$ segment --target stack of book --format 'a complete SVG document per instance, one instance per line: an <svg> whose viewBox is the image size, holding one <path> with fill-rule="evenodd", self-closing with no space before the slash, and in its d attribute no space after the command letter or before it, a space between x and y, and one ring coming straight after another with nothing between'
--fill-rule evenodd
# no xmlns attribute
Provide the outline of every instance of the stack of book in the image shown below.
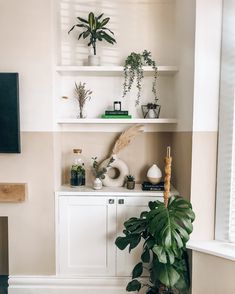
<svg viewBox="0 0 235 294"><path fill-rule="evenodd" d="M116 110L108 110L104 112L106 113L104 114L103 115L102 113L101 118L110 119L131 119L132 117L133 116L129 115L128 111Z"/></svg>
<svg viewBox="0 0 235 294"><path fill-rule="evenodd" d="M149 182L146 182L146 181L142 183L142 190L145 191L164 191L164 182L161 182L157 184L153 184Z"/></svg>

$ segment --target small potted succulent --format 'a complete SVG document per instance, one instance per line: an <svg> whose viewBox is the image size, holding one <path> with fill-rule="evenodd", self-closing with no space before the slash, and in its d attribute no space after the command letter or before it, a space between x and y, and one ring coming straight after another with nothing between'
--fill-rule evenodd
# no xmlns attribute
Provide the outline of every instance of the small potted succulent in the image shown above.
<svg viewBox="0 0 235 294"><path fill-rule="evenodd" d="M123 96L124 98L127 94L132 88L134 82L136 79L137 84L136 85L138 92L137 91L136 106L138 106L140 102L140 101L142 86L142 81L144 77L144 73L143 66L150 66L152 67L154 71L154 75L152 87L152 91L154 96L154 101L156 104L158 100L157 96L156 85L158 70L156 63L152 58L151 56L151 52L145 50L141 53L137 53L133 52L126 58L124 66L124 77L123 92Z"/></svg>
<svg viewBox="0 0 235 294"><path fill-rule="evenodd" d="M127 178L127 187L126 185L127 189L132 190L135 188L135 177L132 175L128 175Z"/></svg>
<svg viewBox="0 0 235 294"><path fill-rule="evenodd" d="M97 55L97 41L105 41L113 45L116 41L114 38L114 33L108 28L106 26L110 19L109 17L105 18L103 18L103 13L98 16L95 16L93 12L90 12L87 19L81 18L82 17L77 17L78 22L79 23L72 26L68 33L70 33L75 27L83 29L83 31L79 34L78 39L79 41L83 36L83 39L89 38L88 46L92 46L94 55L89 55L88 60L88 64L92 66L95 66L100 65L100 61L98 56Z"/></svg>
<svg viewBox="0 0 235 294"><path fill-rule="evenodd" d="M93 163L92 165L93 169L93 174L95 178L93 185L93 189L98 190L102 189L102 179L104 179L107 172L107 168L111 166L110 165L114 160L114 158L112 156L108 163L106 167L99 168L99 164L97 160L97 157L92 157Z"/></svg>
<svg viewBox="0 0 235 294"><path fill-rule="evenodd" d="M87 101L89 101L91 98L92 91L87 89L86 90L86 85L84 82L82 85L81 81L78 86L76 82L75 83L75 96L78 102L79 106L79 113L78 118L84 118L87 116L84 113L84 107Z"/></svg>

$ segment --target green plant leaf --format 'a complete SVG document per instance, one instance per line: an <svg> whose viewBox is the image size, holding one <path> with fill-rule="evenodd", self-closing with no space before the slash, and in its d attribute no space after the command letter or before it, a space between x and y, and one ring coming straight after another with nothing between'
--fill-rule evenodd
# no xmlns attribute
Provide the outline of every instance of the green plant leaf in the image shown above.
<svg viewBox="0 0 235 294"><path fill-rule="evenodd" d="M153 250L153 252L157 255L159 262L163 263L164 264L168 263L167 262L167 259L166 252L163 246L155 245L152 250Z"/></svg>
<svg viewBox="0 0 235 294"><path fill-rule="evenodd" d="M139 291L141 288L141 284L138 280L134 279L136 280L131 280L133 281L129 282L126 288L126 291L130 292L133 291Z"/></svg>
<svg viewBox="0 0 235 294"><path fill-rule="evenodd" d="M132 279L133 279L137 278L141 276L143 272L143 263L141 262L137 264L134 268L132 272Z"/></svg>
<svg viewBox="0 0 235 294"><path fill-rule="evenodd" d="M95 23L95 17L93 12L90 12L88 16L88 22L90 27L93 28L93 27Z"/></svg>
<svg viewBox="0 0 235 294"><path fill-rule="evenodd" d="M83 39L87 38L90 34L90 33L91 32L87 31L83 33Z"/></svg>
<svg viewBox="0 0 235 294"><path fill-rule="evenodd" d="M160 263L157 264L157 269L158 277L161 283L165 285L166 287L173 288L178 281L180 277L179 273L174 269L173 265L164 264Z"/></svg>
<svg viewBox="0 0 235 294"><path fill-rule="evenodd" d="M101 19L103 17L104 13L100 14L97 18L97 20Z"/></svg>
<svg viewBox="0 0 235 294"><path fill-rule="evenodd" d="M74 26L72 26L70 30L69 29L68 34L75 28L75 24Z"/></svg>
<svg viewBox="0 0 235 294"><path fill-rule="evenodd" d="M101 22L99 27L101 28L107 24L109 22L110 18L108 18L110 17L106 18Z"/></svg>
<svg viewBox="0 0 235 294"><path fill-rule="evenodd" d="M129 240L125 237L117 237L115 243L117 247L121 250L123 250L128 246L129 242Z"/></svg>
<svg viewBox="0 0 235 294"><path fill-rule="evenodd" d="M88 24L88 21L86 19L79 17L77 17L78 21L79 19L80 21L85 23Z"/></svg>
<svg viewBox="0 0 235 294"><path fill-rule="evenodd" d="M147 263L151 262L150 261L150 254L149 250L147 246L145 246L142 254L141 257L142 262Z"/></svg>

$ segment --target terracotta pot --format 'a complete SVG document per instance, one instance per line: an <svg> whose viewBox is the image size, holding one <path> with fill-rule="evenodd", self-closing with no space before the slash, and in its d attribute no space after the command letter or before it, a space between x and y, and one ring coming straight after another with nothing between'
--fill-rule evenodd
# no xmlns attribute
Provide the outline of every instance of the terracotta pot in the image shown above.
<svg viewBox="0 0 235 294"><path fill-rule="evenodd" d="M135 188L135 181L127 181L127 187L126 185L127 189L132 190Z"/></svg>

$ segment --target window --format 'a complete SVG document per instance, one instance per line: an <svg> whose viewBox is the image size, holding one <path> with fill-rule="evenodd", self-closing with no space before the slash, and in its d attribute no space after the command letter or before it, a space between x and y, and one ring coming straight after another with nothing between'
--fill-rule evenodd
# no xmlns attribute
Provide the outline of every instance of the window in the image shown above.
<svg viewBox="0 0 235 294"><path fill-rule="evenodd" d="M235 16L235 2L229 0L224 2L223 22L222 43L221 70L220 102L219 129L218 154L217 190L216 213L216 232L215 234L216 240L235 242Z"/></svg>

